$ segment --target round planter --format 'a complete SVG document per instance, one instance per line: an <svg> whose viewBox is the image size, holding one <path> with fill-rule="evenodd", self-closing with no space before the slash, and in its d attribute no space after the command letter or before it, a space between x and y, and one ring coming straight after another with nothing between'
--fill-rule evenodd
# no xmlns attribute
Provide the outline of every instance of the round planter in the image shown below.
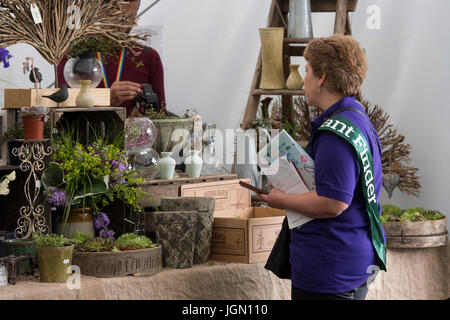
<svg viewBox="0 0 450 320"><path fill-rule="evenodd" d="M72 260L74 245L70 245L72 246L67 246L54 248L40 247L36 247L36 251L39 268L40 278L41 282L57 283L61 283L66 282L70 274L66 269L72 265Z"/></svg>
<svg viewBox="0 0 450 320"><path fill-rule="evenodd" d="M88 234L95 237L94 223L93 216L92 212L93 212L92 208L82 208L80 209L71 209L66 226L63 234L65 238L70 238L74 232L80 232ZM55 229L56 233L61 235L63 224L62 217L56 224Z"/></svg>
<svg viewBox="0 0 450 320"><path fill-rule="evenodd" d="M183 141L186 141L189 135L192 134L194 126L194 119L190 118L181 118L179 119L151 119L156 129L156 140L153 145L153 148L160 154L163 152L170 152L175 151L179 152L181 150L174 150L174 147ZM177 131L173 138L174 138L172 142L172 134L178 129L182 129Z"/></svg>
<svg viewBox="0 0 450 320"><path fill-rule="evenodd" d="M387 247L394 248L428 248L442 246L447 243L448 235L446 228L446 218L428 221L404 222L384 222L382 223L386 236Z"/></svg>
<svg viewBox="0 0 450 320"><path fill-rule="evenodd" d="M162 271L162 249L160 245L156 247L147 249L135 250L129 250L117 252L74 252L73 259L73 264L79 266L82 274L88 276L92 276L100 278L123 277L130 275L140 275L144 276L153 275Z"/></svg>
<svg viewBox="0 0 450 320"><path fill-rule="evenodd" d="M24 127L24 139L27 140L41 140L43 139L44 131L44 116L42 115L22 115L22 119Z"/></svg>

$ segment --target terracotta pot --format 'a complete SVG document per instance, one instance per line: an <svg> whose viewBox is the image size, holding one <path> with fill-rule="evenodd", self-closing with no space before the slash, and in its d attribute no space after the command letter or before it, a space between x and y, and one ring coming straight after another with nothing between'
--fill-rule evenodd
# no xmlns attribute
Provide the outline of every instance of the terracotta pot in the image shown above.
<svg viewBox="0 0 450 320"><path fill-rule="evenodd" d="M22 119L24 127L24 139L27 140L42 140L44 135L44 116L40 115L39 116L33 115L34 116L28 115L22 115Z"/></svg>
<svg viewBox="0 0 450 320"><path fill-rule="evenodd" d="M94 224L93 213L93 208L81 208L79 209L71 209L63 235L69 239L74 232L80 232L88 234L95 236ZM56 233L61 234L64 222L62 217L56 224Z"/></svg>

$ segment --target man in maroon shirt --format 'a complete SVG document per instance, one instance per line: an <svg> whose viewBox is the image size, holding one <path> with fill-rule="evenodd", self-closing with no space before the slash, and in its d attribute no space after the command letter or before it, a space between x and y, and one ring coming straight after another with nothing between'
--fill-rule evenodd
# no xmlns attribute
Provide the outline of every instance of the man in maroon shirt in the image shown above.
<svg viewBox="0 0 450 320"><path fill-rule="evenodd" d="M146 47L138 52L136 56L129 50L126 51L122 75L120 81L116 81L120 56L111 56L104 59L104 64L106 75L111 92L110 97L110 107L125 107L127 111L127 117L134 116L139 114L135 104L135 99L138 93L142 91L142 84L147 83L151 84L154 91L158 97L159 109L162 109L165 102L164 77L163 66L159 55L157 51L149 47ZM128 15L134 18L137 14L141 0L129 0L124 8L124 14ZM58 82L60 86L66 83L63 76L63 72L67 59L64 57L57 66L58 78ZM97 88L106 88L103 80Z"/></svg>

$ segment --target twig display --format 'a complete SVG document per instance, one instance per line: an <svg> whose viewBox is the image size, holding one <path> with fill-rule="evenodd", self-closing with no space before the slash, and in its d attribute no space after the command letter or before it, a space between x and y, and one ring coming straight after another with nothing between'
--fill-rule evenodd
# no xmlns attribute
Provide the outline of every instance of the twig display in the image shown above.
<svg viewBox="0 0 450 320"><path fill-rule="evenodd" d="M419 169L408 166L411 160L410 156L411 146L404 143L405 136L399 134L394 126L388 122L389 116L380 106L372 104L366 100L359 99L379 135L382 148L382 166L383 174L397 173L401 178L397 186L400 191L408 195L419 196L421 187L417 173ZM293 117L294 124L297 129L295 140L300 141L309 141L311 128L309 123L320 114L320 110L308 105L303 97L294 97L294 104Z"/></svg>
<svg viewBox="0 0 450 320"><path fill-rule="evenodd" d="M136 25L136 21L124 14L122 8L125 2L118 0L2 0L0 4L0 47L7 47L19 43L24 43L34 46L41 56L52 65L57 65L68 49L73 41L81 37L106 37L116 42L122 47L126 47L135 53L137 48L142 48L143 44L139 41L145 39L147 35L142 32L135 32L130 35L127 31ZM36 6L43 22L37 23L31 11Z"/></svg>

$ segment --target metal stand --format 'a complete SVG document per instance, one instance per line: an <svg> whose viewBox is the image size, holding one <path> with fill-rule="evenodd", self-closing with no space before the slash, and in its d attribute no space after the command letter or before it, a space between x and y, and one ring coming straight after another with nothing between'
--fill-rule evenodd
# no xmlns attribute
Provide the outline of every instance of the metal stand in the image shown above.
<svg viewBox="0 0 450 320"><path fill-rule="evenodd" d="M12 151L13 155L19 158L21 162L20 168L23 173L29 171L28 177L24 185L24 193L28 203L20 208L20 217L17 222L18 226L15 230L17 238L22 239L29 239L33 232L49 233L49 227L45 224L44 209L44 205L37 202L41 190L41 184L40 177L42 172L45 168L45 163L44 158L52 154L52 147L43 145L51 140L45 139L43 140L15 140L22 143L20 147L14 148ZM33 180L34 186L30 185Z"/></svg>

